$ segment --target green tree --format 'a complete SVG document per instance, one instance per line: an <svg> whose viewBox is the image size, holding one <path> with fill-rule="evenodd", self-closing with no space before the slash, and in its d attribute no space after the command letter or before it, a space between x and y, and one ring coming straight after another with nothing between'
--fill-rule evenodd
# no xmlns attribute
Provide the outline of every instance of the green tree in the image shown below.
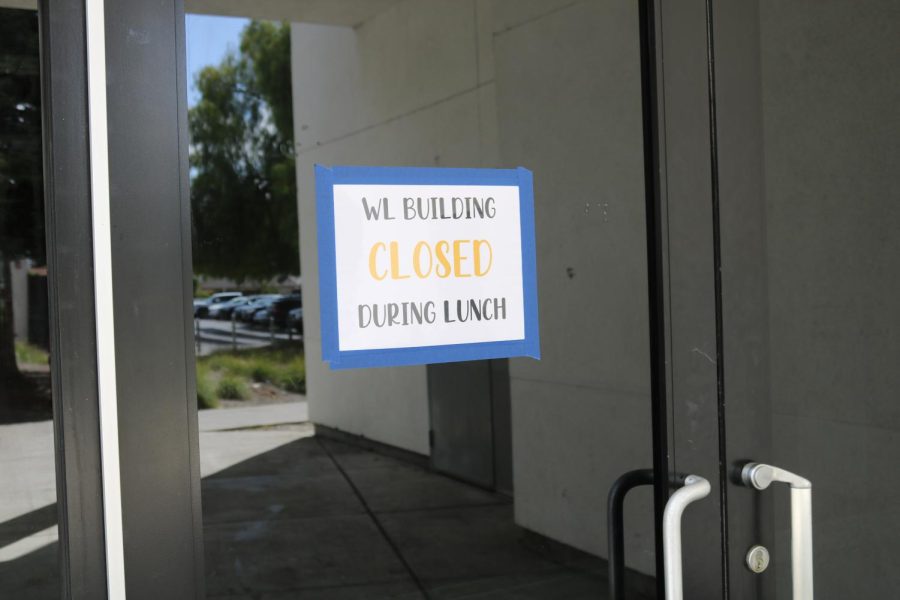
<svg viewBox="0 0 900 600"><path fill-rule="evenodd" d="M9 391L22 382L15 359L13 314L10 271L10 261L28 257L43 263L45 254L44 239L39 45L37 13L33 11L0 8L0 389Z"/></svg>
<svg viewBox="0 0 900 600"><path fill-rule="evenodd" d="M299 273L298 225L290 81L290 30L288 25L253 20L243 31L238 52L230 52L218 66L204 68L194 79L201 98L189 113L191 144L190 161L192 178L191 195L194 234L193 250L194 270L199 274L242 280L259 280Z"/></svg>

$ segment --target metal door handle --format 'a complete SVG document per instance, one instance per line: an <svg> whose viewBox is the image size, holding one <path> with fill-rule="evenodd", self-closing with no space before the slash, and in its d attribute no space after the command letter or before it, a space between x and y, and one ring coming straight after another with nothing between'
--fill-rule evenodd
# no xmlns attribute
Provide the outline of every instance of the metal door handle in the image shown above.
<svg viewBox="0 0 900 600"><path fill-rule="evenodd" d="M742 468L742 480L745 485L760 490L766 490L772 482L788 483L790 487L791 509L791 544L793 600L813 600L813 556L812 533L811 482L793 473L770 465L758 463L749 463Z"/></svg>
<svg viewBox="0 0 900 600"><path fill-rule="evenodd" d="M652 485L654 481L654 471L650 469L639 469L624 473L614 482L609 491L607 505L608 541L608 573L610 592L610 600L625 600L624 520L624 502L626 494L632 489L639 486Z"/></svg>
<svg viewBox="0 0 900 600"><path fill-rule="evenodd" d="M624 473L613 483L608 494L607 511L608 535L608 573L610 593L610 600L625 600L625 585L624 526L624 500L629 491L636 487L654 484L654 469L639 469ZM668 482L669 486L675 488L683 486L686 475L678 473L670 473Z"/></svg>
<svg viewBox="0 0 900 600"><path fill-rule="evenodd" d="M705 478L695 475L688 475L684 481L684 486L673 493L666 505L663 518L663 542L664 556L665 600L683 600L682 554L681 525L682 514L688 505L707 496L711 489L710 484Z"/></svg>

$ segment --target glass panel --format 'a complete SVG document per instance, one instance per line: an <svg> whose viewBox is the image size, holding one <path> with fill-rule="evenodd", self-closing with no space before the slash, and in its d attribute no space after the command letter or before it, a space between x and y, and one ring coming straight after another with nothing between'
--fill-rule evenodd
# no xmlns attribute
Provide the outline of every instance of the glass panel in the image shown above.
<svg viewBox="0 0 900 600"><path fill-rule="evenodd" d="M818 599L895 597L900 586L900 469L896 468L900 451L900 335L900 318L896 298L900 283L900 171L897 166L900 155L900 48L898 4L889 0L817 2L760 2L766 229L768 263L770 403L773 463L810 479L813 485L815 592ZM787 494L774 496L778 546L772 550L778 583L777 598L790 598L790 518Z"/></svg>
<svg viewBox="0 0 900 600"><path fill-rule="evenodd" d="M200 413L207 584L209 597L314 598L459 597L606 598L607 494L618 476L652 466L641 106L637 4L629 1L540 2L403 0L299 5L291 12L253 13L290 24L189 15L187 21L195 275L199 292L301 293L303 314L296 333L281 320L215 320L213 302L197 303L200 404ZM528 168L534 172L542 358L334 372L321 359L313 166L317 164ZM628 598L655 597L655 554L650 486L638 486L625 498L625 541Z"/></svg>
<svg viewBox="0 0 900 600"><path fill-rule="evenodd" d="M49 324L44 219L38 18L36 11L0 8L0 596L6 598L43 599L60 597L57 531L56 480L49 354Z"/></svg>

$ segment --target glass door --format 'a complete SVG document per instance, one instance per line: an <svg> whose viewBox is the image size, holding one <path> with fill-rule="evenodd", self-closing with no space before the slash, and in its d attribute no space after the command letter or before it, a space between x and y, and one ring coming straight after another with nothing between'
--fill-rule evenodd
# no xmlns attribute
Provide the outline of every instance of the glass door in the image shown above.
<svg viewBox="0 0 900 600"><path fill-rule="evenodd" d="M665 110L672 115L693 94L694 111L681 110L691 129L667 122L668 155L693 147L693 172L668 168L668 222L671 425L676 470L690 469L711 478L713 494L685 515L685 594L700 597L824 599L894 597L900 584L898 573L900 419L897 389L900 382L900 315L894 295L900 278L900 179L896 165L900 156L898 7L895 2L805 2L687 3L679 16L669 16L667 73L680 70L681 87L670 77Z"/></svg>
<svg viewBox="0 0 900 600"><path fill-rule="evenodd" d="M755 47L746 47L759 57L744 76L755 79L756 133L743 141L754 148L745 165L757 180L754 198L727 190L744 186L734 171L721 180L723 269L722 286L726 399L733 390L738 400L726 408L726 461L735 476L741 461L751 460L790 471L812 484L810 493L801 479L757 489L770 472L760 470L749 488L734 489L728 530L735 597L748 597L754 587L763 598L813 598L826 599L895 596L900 583L896 566L900 561L900 472L895 464L900 454L900 317L895 296L900 278L900 171L900 120L897 108L900 97L900 11L894 2L867 0L863 2L798 3L760 2L754 7L758 24ZM753 287L761 302L752 327L745 321L743 290ZM749 566L739 567L756 544L766 547L770 567L751 557ZM736 121L740 110L732 101L720 117ZM726 161L738 159L730 142L719 151ZM752 209L723 208L738 201L751 201ZM811 519L806 523L804 495L811 495ZM729 34L727 19L715 33L724 40ZM733 218L752 211L751 219ZM724 87L742 84L725 80Z"/></svg>
<svg viewBox="0 0 900 600"><path fill-rule="evenodd" d="M185 2L188 11L247 19L223 54L196 72L191 65L190 44L212 45L192 35L182 2L44 0L41 4L42 59L50 68L43 94L48 137L48 248L54 388L60 383L58 454L63 594L75 598L264 598L654 598L661 584L660 490L668 487L658 453L660 437L648 303L647 196L657 198L654 137L649 42L641 33L642 6L630 1L405 0L273 3ZM534 173L542 358L334 372L321 359L313 168L315 164L498 168L526 167Z"/></svg>
<svg viewBox="0 0 900 600"><path fill-rule="evenodd" d="M207 597L286 598L604 598L610 593L610 560L618 567L616 598L655 598L658 579L647 289L644 126L639 6L633 2L402 1L390 3L344 3L341 11L244 13L210 3L206 15L187 15L194 274L203 295L195 305L200 389L210 390L199 417ZM333 372L322 359L314 168L315 164L503 168L523 166L534 172L542 358ZM283 275L296 276L280 294L295 294L302 309L302 323L293 332L270 313L240 309L223 319L214 301L225 293L261 295ZM233 368L240 360L262 360L280 350L301 357L304 381L278 404L259 398L259 391L280 384L265 373ZM210 49L227 29L233 32L232 50L192 66L193 48ZM259 152L255 134L270 128L285 144L280 155ZM261 98L268 104L245 131L233 118ZM292 259L276 265L259 240L280 240ZM235 132L236 152L210 132ZM243 395L222 386L230 379L244 380ZM276 203L285 210L282 221L270 219ZM277 66L279 77L264 79Z"/></svg>

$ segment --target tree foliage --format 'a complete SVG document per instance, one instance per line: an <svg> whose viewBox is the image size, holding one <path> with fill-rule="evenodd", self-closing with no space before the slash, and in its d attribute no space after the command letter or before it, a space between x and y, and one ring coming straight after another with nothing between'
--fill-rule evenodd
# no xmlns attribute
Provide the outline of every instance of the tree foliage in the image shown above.
<svg viewBox="0 0 900 600"><path fill-rule="evenodd" d="M40 75L37 21L36 12L13 9L0 9L0 259L7 261L25 257L33 258L39 263L44 261L44 243Z"/></svg>
<svg viewBox="0 0 900 600"><path fill-rule="evenodd" d="M239 52L229 52L218 66L204 68L194 79L201 98L189 112L191 143L190 161L192 178L191 193L194 234L194 270L199 274L242 280L259 280L299 273L297 202L293 147L289 25L254 20L242 31Z"/></svg>
<svg viewBox="0 0 900 600"><path fill-rule="evenodd" d="M10 261L28 257L40 263L45 261L40 77L38 22L35 11L12 9L0 9L0 388L8 392L21 383L15 359ZM5 402L10 399L8 394L2 398Z"/></svg>

